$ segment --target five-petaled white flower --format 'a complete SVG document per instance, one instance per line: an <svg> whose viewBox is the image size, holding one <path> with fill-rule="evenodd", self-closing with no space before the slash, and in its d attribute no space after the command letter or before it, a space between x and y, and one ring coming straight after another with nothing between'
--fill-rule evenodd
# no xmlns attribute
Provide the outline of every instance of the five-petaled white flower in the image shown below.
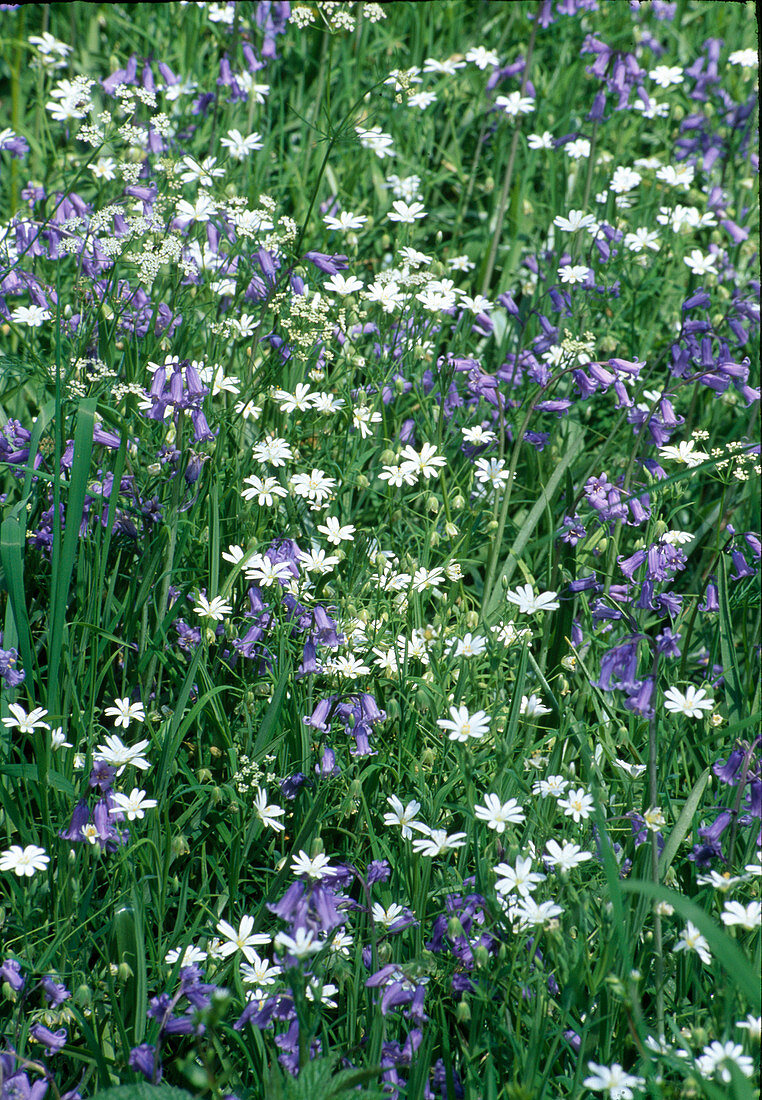
<svg viewBox="0 0 762 1100"><path fill-rule="evenodd" d="M31 877L38 871L44 871L50 860L44 849L35 845L28 845L23 848L19 845L13 845L0 855L0 871L12 871L19 877Z"/></svg>
<svg viewBox="0 0 762 1100"><path fill-rule="evenodd" d="M113 706L106 708L104 712L106 716L116 718L114 723L117 728L128 728L132 720L142 723L145 721L145 710L141 701L131 703L128 697L114 699Z"/></svg>
<svg viewBox="0 0 762 1100"><path fill-rule="evenodd" d="M693 951L698 955L702 962L708 965L711 961L711 954L707 940L700 932L698 928L691 922L687 921L686 926L681 932L678 941L672 950L676 953L683 951Z"/></svg>
<svg viewBox="0 0 762 1100"><path fill-rule="evenodd" d="M727 927L738 926L746 930L753 930L759 927L762 920L762 903L754 900L745 906L741 903L736 901L727 901L724 906L721 916L722 921Z"/></svg>
<svg viewBox="0 0 762 1100"><path fill-rule="evenodd" d="M479 740L488 732L490 720L485 711L480 710L471 714L465 706L449 707L450 719L438 719L436 724L442 729L448 731L449 740L465 743L471 738Z"/></svg>
<svg viewBox="0 0 762 1100"><path fill-rule="evenodd" d="M143 753L149 744L149 740L143 740L132 746L126 746L116 734L106 735L105 744L99 744L92 758L96 761L101 761L110 766L117 767L117 776L120 776L128 765L134 766L141 770L146 770L151 766Z"/></svg>
<svg viewBox="0 0 762 1100"><path fill-rule="evenodd" d="M316 939L314 931L303 927L298 927L293 938L284 932L279 932L274 939L275 946L283 949L287 954L299 959L307 958L311 955L316 954L322 950L323 943Z"/></svg>
<svg viewBox="0 0 762 1100"><path fill-rule="evenodd" d="M110 814L125 813L129 821L143 818L146 809L157 807L157 801L146 797L146 792L135 787L129 795L114 792L111 796L116 805L109 810Z"/></svg>
<svg viewBox="0 0 762 1100"><path fill-rule="evenodd" d="M413 836L411 826L417 827L421 824L415 820L415 816L421 808L420 803L415 800L410 800L404 808L398 796L391 795L386 799L392 810L384 814L384 824L389 827L396 826L401 826L401 834L404 839L409 839Z"/></svg>
<svg viewBox="0 0 762 1100"><path fill-rule="evenodd" d="M615 1063L608 1067L588 1061L588 1068L592 1075L584 1080L583 1085L591 1090L605 1092L613 1100L632 1100L635 1090L641 1090L645 1085L645 1079L626 1073L620 1064Z"/></svg>
<svg viewBox="0 0 762 1100"><path fill-rule="evenodd" d="M667 710L672 713L681 714L690 718L702 717L702 712L713 709L714 701L708 698L704 689L696 689L693 685L689 685L684 693L674 686L669 688L664 694L664 703Z"/></svg>
<svg viewBox="0 0 762 1100"><path fill-rule="evenodd" d="M575 823L581 820L586 820L591 816L594 805L594 801L591 795L586 792L583 788L577 788L569 793L568 797L558 800L558 805L564 812L566 816L571 816Z"/></svg>
<svg viewBox="0 0 762 1100"><path fill-rule="evenodd" d="M425 218L427 215L423 204L419 202L407 203L402 200L396 200L392 203L393 211L387 214L388 220L408 224L412 224L418 219Z"/></svg>
<svg viewBox="0 0 762 1100"><path fill-rule="evenodd" d="M253 933L254 919L251 915L244 915L240 920L238 930L226 921L218 921L217 930L224 939L218 947L220 956L224 958L241 951L248 962L253 964L255 959L254 947L269 944L272 937L264 933Z"/></svg>
<svg viewBox="0 0 762 1100"><path fill-rule="evenodd" d="M325 854L319 853L312 857L302 849L292 861L291 868L295 875L303 875L315 880L319 880L334 873L334 868L330 867L329 858Z"/></svg>
<svg viewBox="0 0 762 1100"><path fill-rule="evenodd" d="M198 601L193 610L199 617L211 619L216 622L222 621L224 617L232 612L232 605L225 601L223 597L215 596L210 602L202 593L197 598Z"/></svg>
<svg viewBox="0 0 762 1100"><path fill-rule="evenodd" d="M419 831L426 830L426 837L413 840L412 845L413 850L426 857L431 858L441 855L462 846L466 843L466 833L460 832L448 835L444 829L430 829L426 826L418 825Z"/></svg>
<svg viewBox="0 0 762 1100"><path fill-rule="evenodd" d="M258 788L255 795L255 807L257 815L265 826L271 828L277 832L286 830L284 824L277 819L285 814L284 809L276 804L267 804L267 793L266 789Z"/></svg>
<svg viewBox="0 0 762 1100"><path fill-rule="evenodd" d="M556 840L550 839L546 845L546 854L543 858L546 863L562 871L568 871L591 859L593 854L588 851L583 851L579 845L565 841L560 845Z"/></svg>
<svg viewBox="0 0 762 1100"><path fill-rule="evenodd" d="M44 719L48 712L45 708L36 707L28 715L23 707L15 703L9 703L8 708L11 713L11 717L3 717L2 722L5 727L9 729L17 728L22 733L33 733L35 729L50 729L49 724Z"/></svg>
<svg viewBox="0 0 762 1100"><path fill-rule="evenodd" d="M518 607L519 613L534 614L541 611L558 609L560 605L557 598L557 593L549 591L543 592L536 595L530 583L513 590L506 591L506 600Z"/></svg>
<svg viewBox="0 0 762 1100"><path fill-rule="evenodd" d="M478 805L474 807L476 817L485 822L489 828L494 830L501 835L505 830L506 824L521 824L526 818L522 807L513 797L502 804L497 794L491 793L484 797L485 806Z"/></svg>

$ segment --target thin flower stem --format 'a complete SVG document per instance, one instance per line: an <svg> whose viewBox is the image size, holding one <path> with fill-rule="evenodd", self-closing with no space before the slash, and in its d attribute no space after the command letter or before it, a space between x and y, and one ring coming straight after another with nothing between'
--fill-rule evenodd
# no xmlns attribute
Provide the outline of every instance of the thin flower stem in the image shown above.
<svg viewBox="0 0 762 1100"><path fill-rule="evenodd" d="M661 914L657 908L654 912L654 945L655 951L657 1035L660 1039L664 1034L664 968ZM654 705L649 722L649 759L648 763L649 783L649 797L651 809L658 805L658 778L656 706ZM654 886L659 884L659 865L658 834L654 829L651 834L651 875ZM653 680L655 698L658 673L659 653L655 649L651 673Z"/></svg>

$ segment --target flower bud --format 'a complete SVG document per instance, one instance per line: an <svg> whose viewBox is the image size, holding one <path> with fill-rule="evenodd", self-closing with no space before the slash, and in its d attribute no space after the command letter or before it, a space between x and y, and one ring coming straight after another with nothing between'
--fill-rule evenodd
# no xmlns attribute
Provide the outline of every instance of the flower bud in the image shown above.
<svg viewBox="0 0 762 1100"><path fill-rule="evenodd" d="M471 1011L468 1002L463 998L458 1004L456 1010L456 1019L462 1023L469 1023L471 1019Z"/></svg>

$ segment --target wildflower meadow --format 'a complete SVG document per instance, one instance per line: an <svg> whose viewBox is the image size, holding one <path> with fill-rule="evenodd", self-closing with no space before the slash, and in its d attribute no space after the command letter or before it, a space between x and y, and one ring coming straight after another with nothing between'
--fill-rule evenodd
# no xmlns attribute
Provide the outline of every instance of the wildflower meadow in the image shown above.
<svg viewBox="0 0 762 1100"><path fill-rule="evenodd" d="M0 1100L337 1100L355 1095L394 1100L721 1100L759 1097L762 833L758 58L754 5L716 0L443 0L387 3L228 2L0 4Z"/></svg>

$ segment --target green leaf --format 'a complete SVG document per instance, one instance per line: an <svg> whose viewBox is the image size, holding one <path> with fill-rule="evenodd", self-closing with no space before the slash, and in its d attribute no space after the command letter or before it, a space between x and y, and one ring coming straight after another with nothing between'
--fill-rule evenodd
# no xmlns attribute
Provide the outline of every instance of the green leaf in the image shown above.
<svg viewBox="0 0 762 1100"><path fill-rule="evenodd" d="M718 578L719 623L721 653L725 683L730 705L729 709L731 719L741 720L744 706L744 697L741 672L733 639L733 623L729 605L727 579L727 565L725 557L720 555Z"/></svg>
<svg viewBox="0 0 762 1100"><path fill-rule="evenodd" d="M658 867L659 875L662 878L670 866L677 852L680 845L692 827L694 817L704 791L709 780L710 769L708 766L701 775L692 789L674 826L666 842L660 858Z"/></svg>
<svg viewBox="0 0 762 1100"><path fill-rule="evenodd" d="M119 1086L107 1089L93 1095L92 1100L193 1100L193 1094L183 1089L163 1084L155 1085L145 1082Z"/></svg>
<svg viewBox="0 0 762 1100"><path fill-rule="evenodd" d="M705 937L714 956L733 981L739 992L746 998L753 1012L759 1014L762 1001L762 993L754 966L729 935L721 930L705 911L676 891L650 882L634 880L619 882L619 889L623 892L644 895L658 901L668 901L684 920L690 920Z"/></svg>
<svg viewBox="0 0 762 1100"><path fill-rule="evenodd" d="M568 422L568 435L565 439L565 452L521 527L508 553L501 571L489 595L483 612L488 617L497 609L504 597L504 588L508 586L522 554L544 511L553 499L567 469L575 460L584 447L584 430L573 422Z"/></svg>

